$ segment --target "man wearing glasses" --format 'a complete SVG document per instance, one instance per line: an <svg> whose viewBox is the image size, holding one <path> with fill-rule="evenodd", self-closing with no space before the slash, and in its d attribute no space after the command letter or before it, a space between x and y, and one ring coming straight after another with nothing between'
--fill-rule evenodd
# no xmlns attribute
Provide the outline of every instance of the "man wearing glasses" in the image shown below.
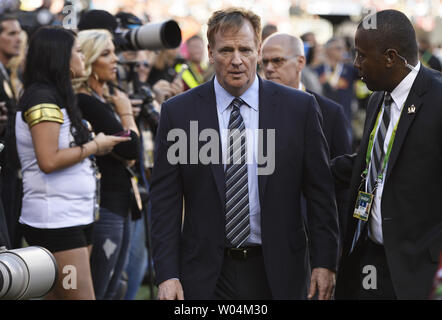
<svg viewBox="0 0 442 320"><path fill-rule="evenodd" d="M266 79L297 89L305 91L314 95L321 109L323 120L322 126L329 148L331 159L341 155L351 153L350 126L345 117L343 107L329 99L308 90L304 86L301 81L301 73L306 64L306 59L304 55L303 44L300 38L288 34L278 33L272 35L265 40L262 46L262 59L261 63ZM340 224L340 230L345 230L346 220L344 213L347 203L346 198L347 194L346 190L337 190L336 194Z"/></svg>

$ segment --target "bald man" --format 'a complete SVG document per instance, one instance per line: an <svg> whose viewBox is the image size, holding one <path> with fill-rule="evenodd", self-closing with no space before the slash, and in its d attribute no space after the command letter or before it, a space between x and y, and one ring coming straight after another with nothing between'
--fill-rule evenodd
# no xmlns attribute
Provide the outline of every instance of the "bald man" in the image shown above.
<svg viewBox="0 0 442 320"><path fill-rule="evenodd" d="M320 107L323 118L323 131L329 146L330 156L331 159L341 155L351 153L350 130L349 124L345 117L343 107L329 99L318 94L305 89L304 85L301 82L302 71L306 64L306 59L304 55L303 43L300 38L288 34L280 33L275 33L268 37L264 42L262 46L262 68L267 79L293 88L305 91L314 95ZM336 190L337 203L341 230L345 230L346 222L344 211L347 205L346 200L347 193L346 190Z"/></svg>

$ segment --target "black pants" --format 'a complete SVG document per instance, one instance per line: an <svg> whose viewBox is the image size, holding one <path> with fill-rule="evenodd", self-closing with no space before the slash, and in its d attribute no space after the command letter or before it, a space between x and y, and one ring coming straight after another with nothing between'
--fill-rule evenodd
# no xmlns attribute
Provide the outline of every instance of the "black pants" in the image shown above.
<svg viewBox="0 0 442 320"><path fill-rule="evenodd" d="M357 294L357 298L361 300L373 299L374 300L393 300L397 299L394 289L385 253L384 247L375 243L368 238L365 243L361 244L359 255L359 291Z"/></svg>
<svg viewBox="0 0 442 320"><path fill-rule="evenodd" d="M217 282L216 288L212 300L268 300L273 298L269 287L264 265L262 251L260 254L243 259L237 259L225 255L220 276Z"/></svg>

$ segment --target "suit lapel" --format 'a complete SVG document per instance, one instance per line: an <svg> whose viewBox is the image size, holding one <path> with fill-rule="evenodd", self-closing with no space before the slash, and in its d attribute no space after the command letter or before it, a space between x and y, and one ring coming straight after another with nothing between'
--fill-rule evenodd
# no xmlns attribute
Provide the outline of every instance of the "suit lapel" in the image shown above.
<svg viewBox="0 0 442 320"><path fill-rule="evenodd" d="M277 109L276 104L277 100L275 95L276 91L269 88L268 84L259 77L259 129L263 129L264 133L263 138L264 136L263 143L258 143L258 154L261 155L266 154L268 157L267 150L267 146L266 129L277 129ZM262 206L266 186L268 178L268 175L258 175L259 200ZM258 165L258 169L259 167L263 167L267 164Z"/></svg>
<svg viewBox="0 0 442 320"><path fill-rule="evenodd" d="M217 164L212 163L211 168L222 204L225 205L225 183L224 166L222 162L222 147L221 143L219 125L216 102L214 87L214 78L210 82L201 86L205 86L204 90L200 90L198 94L200 98L196 113L199 121L198 123L199 131L210 128L217 130L219 141L218 140L219 147L219 160Z"/></svg>
<svg viewBox="0 0 442 320"><path fill-rule="evenodd" d="M408 131L418 112L421 108L423 102L421 96L428 89L426 84L425 69L422 65L421 68L409 93L406 101L403 107L396 133L396 134L389 160L388 165L386 176L386 180L387 180L395 164L401 149L406 137ZM414 106L414 112L408 113L408 108Z"/></svg>

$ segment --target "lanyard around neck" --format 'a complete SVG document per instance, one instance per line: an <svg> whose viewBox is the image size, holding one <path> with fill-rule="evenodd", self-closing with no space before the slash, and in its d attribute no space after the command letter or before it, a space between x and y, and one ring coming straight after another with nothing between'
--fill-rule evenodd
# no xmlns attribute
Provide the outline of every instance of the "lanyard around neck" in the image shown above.
<svg viewBox="0 0 442 320"><path fill-rule="evenodd" d="M376 122L370 134L369 144L367 149L366 158L366 167L363 173L364 178L368 173L368 169L371 158L374 142L375 136L378 126L381 114L382 114L382 108L377 115ZM400 115L398 120L395 125L388 144L387 151L384 158L381 169L378 176L379 181L382 181L384 171L389 159L395 138L396 133L397 129L400 119L402 112L403 108L402 106ZM383 109L385 109L385 105L384 107ZM388 132L388 128L387 129Z"/></svg>

